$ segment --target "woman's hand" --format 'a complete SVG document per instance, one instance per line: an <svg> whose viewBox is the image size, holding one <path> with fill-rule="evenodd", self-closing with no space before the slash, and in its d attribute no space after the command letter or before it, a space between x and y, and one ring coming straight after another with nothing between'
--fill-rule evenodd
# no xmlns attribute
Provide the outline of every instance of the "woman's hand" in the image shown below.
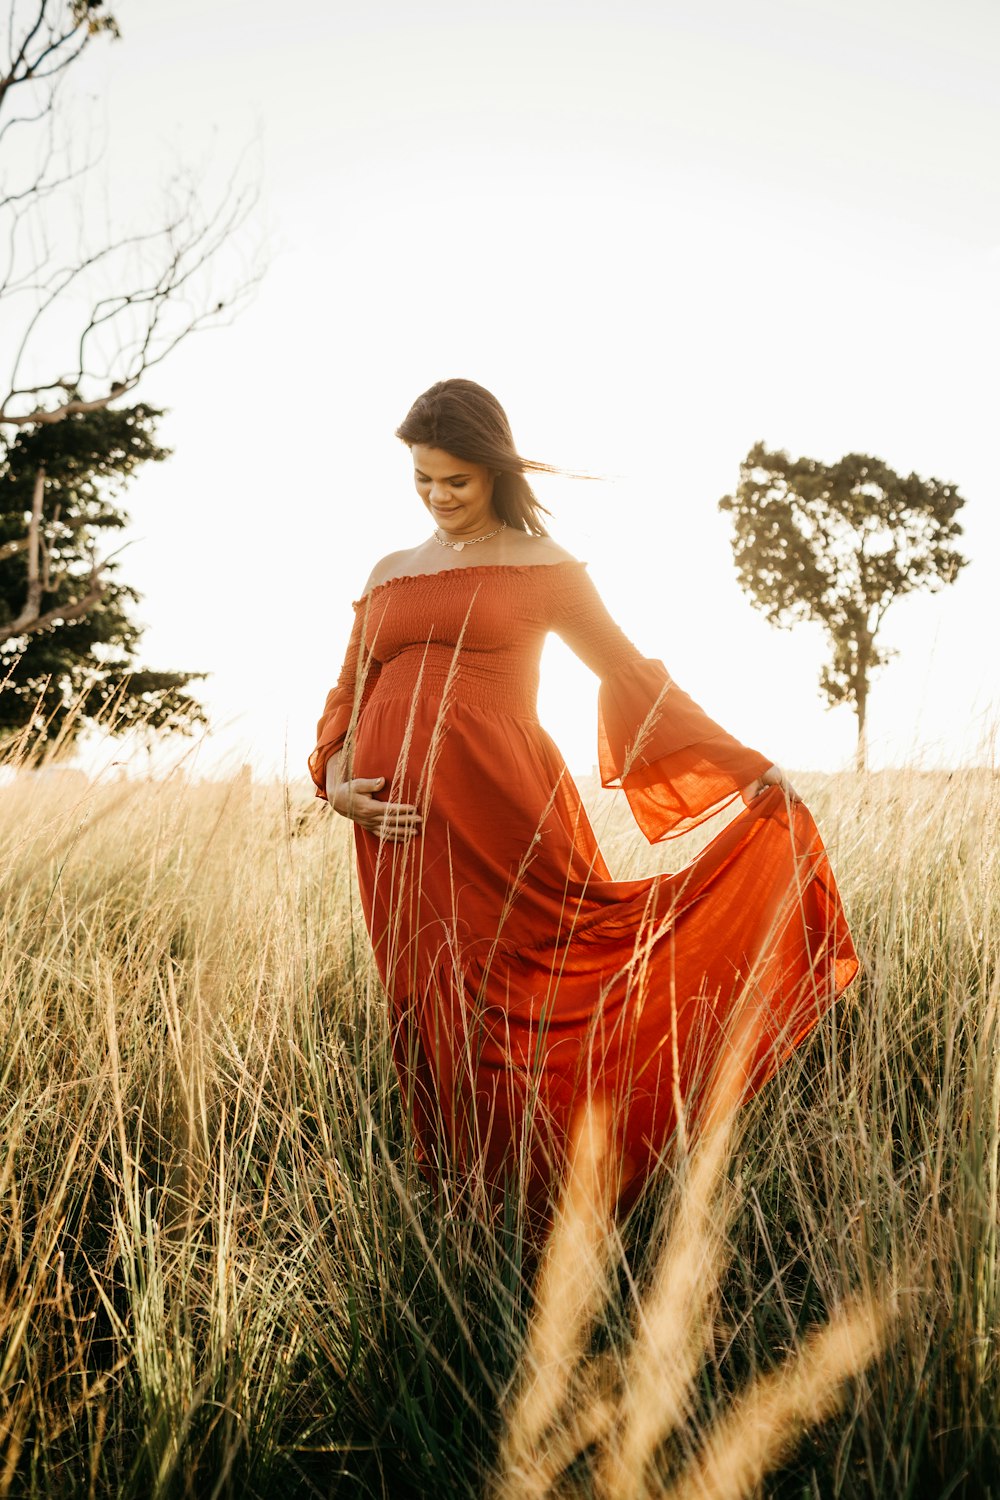
<svg viewBox="0 0 1000 1500"><path fill-rule="evenodd" d="M379 801L374 794L384 786L385 777L371 779L357 778L347 781L340 781L328 788L328 801L335 811L382 839L393 842L404 842L421 832L421 816L417 806Z"/></svg>
<svg viewBox="0 0 1000 1500"><path fill-rule="evenodd" d="M787 799L793 803L800 803L802 799L790 782L782 769L773 763L760 777L743 789L741 794L745 803L748 804L772 785L777 785L781 787Z"/></svg>

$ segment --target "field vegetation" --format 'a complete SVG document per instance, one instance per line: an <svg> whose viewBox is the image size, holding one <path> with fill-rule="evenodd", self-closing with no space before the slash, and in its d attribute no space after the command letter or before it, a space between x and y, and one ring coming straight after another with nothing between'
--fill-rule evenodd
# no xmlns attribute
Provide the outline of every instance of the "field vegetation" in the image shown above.
<svg viewBox="0 0 1000 1500"><path fill-rule="evenodd" d="M599 1147L584 1133L550 1253L539 1268L523 1239L518 1202L490 1228L459 1198L437 1205L413 1160L388 1051L385 1012L353 890L348 827L297 786L134 780L92 785L23 771L0 789L0 1496L199 1497L608 1496L936 1497L1000 1495L1000 1067L997 960L1000 931L1000 777L986 771L797 777L828 843L862 959L862 975L807 1045L735 1120L725 1113L701 1154L675 1156L629 1219L607 1234L599 1209ZM619 800L593 792L594 821L616 874L662 868L665 850L642 843Z"/></svg>

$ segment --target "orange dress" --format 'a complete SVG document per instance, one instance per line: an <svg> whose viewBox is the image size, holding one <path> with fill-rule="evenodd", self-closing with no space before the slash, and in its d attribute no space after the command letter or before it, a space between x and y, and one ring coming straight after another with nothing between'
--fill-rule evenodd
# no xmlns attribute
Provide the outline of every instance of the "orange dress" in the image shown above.
<svg viewBox="0 0 1000 1500"><path fill-rule="evenodd" d="M536 712L539 660L545 634L554 629L599 678L598 739L602 784L623 787L640 828L653 843L689 829L737 797L771 762L726 734L672 680L661 662L643 658L610 617L581 562L531 566L459 566L440 573L392 577L355 604L355 626L338 683L328 695L309 764L319 797L325 797L326 762L349 740L351 776L387 778L382 800L417 803L423 812L422 834L397 845L355 827L358 879L365 919L389 1002L394 1057L424 1171L477 1185L499 1203L506 1178L515 1173L532 1206L543 1205L559 1171L576 1112L586 1096L598 1094L615 1126L621 1205L631 1201L719 1058L736 1014L753 1016L746 1092L758 1088L855 975L857 960L826 854L809 811L772 787L739 813L685 869L648 878L613 881L574 783Z"/></svg>

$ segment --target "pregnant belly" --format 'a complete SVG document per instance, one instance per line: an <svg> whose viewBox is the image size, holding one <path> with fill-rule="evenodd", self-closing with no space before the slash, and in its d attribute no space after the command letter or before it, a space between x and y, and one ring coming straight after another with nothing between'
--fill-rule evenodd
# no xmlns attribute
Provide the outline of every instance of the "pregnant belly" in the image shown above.
<svg viewBox="0 0 1000 1500"><path fill-rule="evenodd" d="M353 774L362 778L386 777L386 788L381 795L384 800L412 800L419 788L426 789L435 749L441 745L451 729L440 703L426 702L412 703L402 698L374 698L367 706L358 726L354 745Z"/></svg>
<svg viewBox="0 0 1000 1500"><path fill-rule="evenodd" d="M518 903L523 909L531 887L566 893L568 886L609 878L578 791L554 743L537 721L461 703L442 708L441 699L418 702L372 698L359 725L354 756L354 776L387 778L380 800L416 803L423 812L422 850L419 865L424 881L439 864L451 885L478 890L493 911L500 910L515 885L523 892Z"/></svg>

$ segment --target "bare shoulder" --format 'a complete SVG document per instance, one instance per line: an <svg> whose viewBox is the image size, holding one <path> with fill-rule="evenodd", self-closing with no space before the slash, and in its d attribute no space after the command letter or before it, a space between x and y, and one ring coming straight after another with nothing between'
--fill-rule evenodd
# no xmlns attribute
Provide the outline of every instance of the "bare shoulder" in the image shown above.
<svg viewBox="0 0 1000 1500"><path fill-rule="evenodd" d="M411 560L416 549L409 548L395 551L384 556L373 567L362 592L362 597L388 578L407 571L407 563Z"/></svg>
<svg viewBox="0 0 1000 1500"><path fill-rule="evenodd" d="M556 542L549 536L536 536L521 532L515 532L509 539L513 543L511 561L523 562L528 565L546 565L562 562L578 561L571 553Z"/></svg>

